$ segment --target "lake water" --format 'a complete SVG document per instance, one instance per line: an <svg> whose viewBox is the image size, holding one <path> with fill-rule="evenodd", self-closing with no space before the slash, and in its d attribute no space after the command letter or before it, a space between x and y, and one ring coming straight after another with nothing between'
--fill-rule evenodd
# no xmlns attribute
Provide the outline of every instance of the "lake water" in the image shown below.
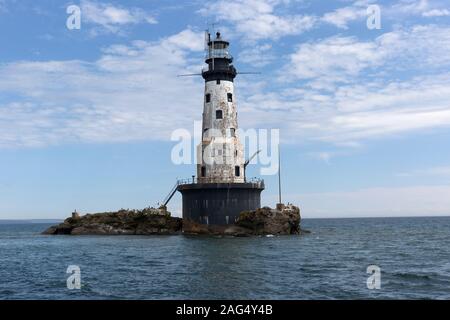
<svg viewBox="0 0 450 320"><path fill-rule="evenodd" d="M450 217L437 218L312 219L303 220L302 227L312 231L310 235L297 236L234 238L179 236L46 236L39 234L50 224L0 224L0 299L368 299L450 299ZM68 290L66 283L68 265L78 265L81 271L81 290ZM367 288L366 281L369 276L366 272L369 265L378 265L381 269L381 288L373 290Z"/></svg>

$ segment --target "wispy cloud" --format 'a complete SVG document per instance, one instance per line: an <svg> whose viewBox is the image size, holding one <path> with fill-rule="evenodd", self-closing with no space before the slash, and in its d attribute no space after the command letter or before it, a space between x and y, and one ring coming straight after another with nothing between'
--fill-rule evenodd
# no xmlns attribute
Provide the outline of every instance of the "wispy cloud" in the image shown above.
<svg viewBox="0 0 450 320"><path fill-rule="evenodd" d="M15 102L5 102L5 96L0 97L0 146L5 147L30 146L42 146L74 142L104 142L142 140L168 140L172 130L181 127L190 128L198 114L183 112L197 105L202 96L201 84L191 79L178 79L176 75L186 68L189 52L202 50L202 34L186 30L179 34L154 42L137 41L128 46L110 46L98 60L93 62L74 61L47 61L41 62L23 61L0 66L0 90L16 97ZM190 94L180 95L180 90Z"/></svg>
<svg viewBox="0 0 450 320"><path fill-rule="evenodd" d="M212 15L217 19L232 23L236 32L245 39L253 41L267 39L277 39L283 36L300 34L311 29L314 25L317 18L311 15L292 14L292 15L287 14L282 15L276 13L277 6L288 3L286 1L278 0L234 0L230 1L221 0L206 4L199 12L206 16Z"/></svg>
<svg viewBox="0 0 450 320"><path fill-rule="evenodd" d="M354 37L333 37L313 42L301 44L296 51L290 57L290 61L283 73L287 73L298 79L312 79L316 82L328 83L332 81L344 82L361 81L356 76L364 75L375 72L380 72L377 68L382 66L384 72L401 70L416 71L428 68L440 69L444 66L450 66L450 56L444 53L450 51L450 28L431 25L423 26L419 25L411 28L401 29L385 33L372 41L361 41Z"/></svg>
<svg viewBox="0 0 450 320"><path fill-rule="evenodd" d="M448 27L428 26L417 26L387 33L373 41L360 41L352 37L332 37L300 45L292 55L286 76L274 89L272 77L255 82L241 79L238 91L241 123L254 128L282 128L282 139L294 142L323 141L340 146L359 145L361 141L420 130L450 127L450 74L444 72L443 66L450 66L450 59L445 53L450 50L450 33ZM94 142L129 141L143 139L167 140L172 130L180 127L191 128L193 120L198 118L198 113L185 113L185 109L197 109L202 100L201 82L188 78L176 78L180 72L198 72L203 45L201 33L189 29L155 42L136 41L129 45L116 45L106 48L102 56L95 62L72 61L20 62L3 65L0 69L0 90L19 97L12 102L0 101L0 145L44 145L71 141ZM387 72L400 69L429 74L394 81ZM186 66L192 64L192 69L186 71Z"/></svg>
<svg viewBox="0 0 450 320"><path fill-rule="evenodd" d="M297 51L290 56L290 62L283 72L296 78L301 79L313 79L329 81L329 80L342 81L346 81L350 76L354 77L362 71L370 66L375 66L380 64L383 58L384 53L379 51L376 43L372 42L361 42L353 37L334 37L313 43L307 43L300 45Z"/></svg>
<svg viewBox="0 0 450 320"><path fill-rule="evenodd" d="M389 13L395 14L416 15L420 15L426 11L430 9L430 4L428 0L400 0L391 6L389 10Z"/></svg>
<svg viewBox="0 0 450 320"><path fill-rule="evenodd" d="M119 33L123 32L123 27L136 24L143 23L156 24L157 22L156 18L142 10L138 8L131 8L131 9L107 3L103 3L87 0L83 0L81 3L82 21L97 27L92 30L93 35L106 32L109 33Z"/></svg>
<svg viewBox="0 0 450 320"><path fill-rule="evenodd" d="M425 17L437 17L450 16L450 10L444 9L432 9L434 10L427 11L422 14Z"/></svg>
<svg viewBox="0 0 450 320"><path fill-rule="evenodd" d="M437 17L446 16L450 15L447 1L435 0L431 1L427 0L400 0L389 6L387 5L384 6L382 11L384 16L392 19L396 19L414 16L420 17Z"/></svg>
<svg viewBox="0 0 450 320"><path fill-rule="evenodd" d="M242 121L250 126L282 127L282 137L294 143L321 140L341 146L351 146L365 140L403 134L418 130L433 129L445 127L450 127L450 111L448 101L450 101L450 73L436 77L432 76L397 82L391 81L385 84L374 79L363 84L354 84L340 85L333 93L324 93L322 89L317 89L287 90L282 93L255 93L240 104Z"/></svg>
<svg viewBox="0 0 450 320"><path fill-rule="evenodd" d="M366 9L367 11L367 5L361 5L358 1L355 5L341 8L337 9L334 11L326 13L321 19L321 21L331 24L335 25L336 27L344 29L348 29L348 23L357 20L367 17Z"/></svg>
<svg viewBox="0 0 450 320"><path fill-rule="evenodd" d="M450 98L450 27L443 25L429 24L395 28L371 40L362 40L355 36L333 36L289 43L291 51L276 61L284 64L278 74L276 68L261 79L249 81L241 77L237 88L241 123L254 128L282 128L282 138L296 143L320 140L340 146L359 146L364 140L450 126L449 102ZM183 112L189 107L197 109L202 100L201 82L190 78L176 78L176 74L198 72L201 66L202 33L186 30L155 42L135 41L129 44L114 45L107 47L96 61L23 61L0 66L0 90L18 99L0 99L0 140L2 145L42 145L67 141L95 142L124 141L139 139L168 139L173 128L191 127L192 120L201 114ZM220 16L231 21L235 29L257 41L251 46L244 46L240 53L233 52L239 57L239 62L254 66L265 66L273 61L277 37L300 31L278 27L266 22L300 17L295 14L281 14L277 10L288 2L275 0L253 1L248 2L234 0L230 2L218 1L207 4L207 8L215 8ZM109 5L95 3L91 20L100 25L116 25L143 22L143 13L136 14L130 9L105 10ZM400 2L404 6L414 5L421 10L430 9L429 4L410 2ZM263 24L260 28L249 27L252 23ZM358 2L354 7L362 7L364 3Z"/></svg>
<svg viewBox="0 0 450 320"><path fill-rule="evenodd" d="M270 90L271 85L259 86L255 93L245 89L248 97L240 105L246 112L241 114L245 122L253 126L265 125L275 127L279 126L292 141L298 141L297 137L302 137L301 141L316 140L331 142L342 146L361 142L363 140L403 134L417 130L435 129L450 126L450 74L446 71L450 65L450 61L445 52L450 51L450 28L430 25L400 29L386 33L372 41L360 41L354 37L333 37L301 44L281 72L279 80L286 90ZM392 79L394 74L402 79Z"/></svg>
<svg viewBox="0 0 450 320"><path fill-rule="evenodd" d="M277 58L271 51L272 49L272 45L267 43L268 44L256 45L245 49L239 53L239 61L255 67L261 67L265 66L269 64Z"/></svg>

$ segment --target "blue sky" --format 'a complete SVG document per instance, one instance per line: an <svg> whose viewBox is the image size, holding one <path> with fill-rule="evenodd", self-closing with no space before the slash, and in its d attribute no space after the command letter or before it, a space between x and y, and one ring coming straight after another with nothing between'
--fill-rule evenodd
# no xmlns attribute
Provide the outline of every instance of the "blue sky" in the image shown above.
<svg viewBox="0 0 450 320"><path fill-rule="evenodd" d="M231 41L237 69L243 71L261 71L261 75L239 76L235 83L241 128L280 128L283 154L284 200L298 204L305 218L325 217L450 215L450 7L447 1L415 0L393 1L220 0L216 1L40 1L0 0L0 219L39 218L65 218L74 208L84 213L129 208L141 208L161 201L177 179L190 177L195 171L194 165L174 165L171 161L171 133L178 128L192 129L194 121L201 120L203 85L202 77L176 78L177 74L198 72L203 66L203 33L208 23L216 22L225 37ZM81 30L66 29L66 8L73 3L81 8ZM277 199L277 176L264 176L267 188L263 193L263 204L273 206ZM367 6L377 4L381 10L381 29L367 29ZM178 194L168 208L177 216L182 210ZM259 176L259 165L249 167L249 176Z"/></svg>

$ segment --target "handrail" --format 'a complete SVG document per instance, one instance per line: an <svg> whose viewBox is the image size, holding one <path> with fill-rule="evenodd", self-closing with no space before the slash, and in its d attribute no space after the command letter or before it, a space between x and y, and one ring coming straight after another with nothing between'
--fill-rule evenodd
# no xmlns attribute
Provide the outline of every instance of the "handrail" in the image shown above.
<svg viewBox="0 0 450 320"><path fill-rule="evenodd" d="M177 181L177 188L179 185L183 185L201 183L222 183L221 181L217 181L217 179L213 178L200 178L200 182L198 178L193 179L192 178L188 179L181 179ZM256 184L260 185L264 185L264 180L256 177L252 177L254 178L246 179L245 182L248 183ZM223 183L234 183L232 182L224 181Z"/></svg>
<svg viewBox="0 0 450 320"><path fill-rule="evenodd" d="M199 179L193 178L189 178L191 179L181 179L177 180L175 184L169 193L165 198L163 202L163 206L167 206L167 205L174 195L178 189L180 185L194 184L199 183ZM264 186L264 180L259 178L254 177L248 180L245 180L245 183L249 183L254 184L260 186ZM222 183L217 181L217 179L213 179L201 178L201 183ZM233 183L231 182L222 182L225 183Z"/></svg>
<svg viewBox="0 0 450 320"><path fill-rule="evenodd" d="M205 59L209 59L224 58L228 59L233 60L233 56L227 52L219 52L215 51L217 52L209 52L205 55Z"/></svg>
<svg viewBox="0 0 450 320"><path fill-rule="evenodd" d="M178 181L177 181L174 186L166 197L163 202L164 203L163 206L167 206L168 203L171 199L177 190L178 189L178 185L179 185Z"/></svg>

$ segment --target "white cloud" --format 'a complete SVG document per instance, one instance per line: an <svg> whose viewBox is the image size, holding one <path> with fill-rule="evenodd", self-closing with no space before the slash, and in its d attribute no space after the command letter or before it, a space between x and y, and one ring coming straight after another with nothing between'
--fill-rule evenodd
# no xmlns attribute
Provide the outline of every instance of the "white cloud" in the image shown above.
<svg viewBox="0 0 450 320"><path fill-rule="evenodd" d="M183 49L194 51L202 51L204 48L203 36L198 33L193 32L189 29L185 30L172 36L168 37L163 44L165 45L174 46Z"/></svg>
<svg viewBox="0 0 450 320"><path fill-rule="evenodd" d="M444 9L432 9L434 10L427 11L422 14L425 17L435 17L450 16L450 10Z"/></svg>
<svg viewBox="0 0 450 320"><path fill-rule="evenodd" d="M314 25L317 19L316 17L307 15L286 15L276 14L275 10L279 5L286 4L286 1L274 0L220 0L208 4L199 11L206 16L212 15L221 20L232 23L237 33L244 38L252 41L266 39L277 39L283 36L300 34L311 29Z"/></svg>
<svg viewBox="0 0 450 320"><path fill-rule="evenodd" d="M450 35L449 28L430 25L399 29L385 34L372 41L360 41L353 37L332 37L300 45L290 57L281 82L274 82L272 76L249 80L241 76L237 82L237 93L241 126L245 128L281 128L281 139L298 143L320 140L340 146L358 146L365 140L414 131L450 127L450 74L445 71L450 64ZM18 146L42 145L71 142L108 142L147 139L167 140L172 130L180 127L191 128L193 120L201 117L201 112L186 113L185 110L201 110L202 82L192 78L176 78L177 73L197 73L201 67L203 36L189 29L156 42L135 41L130 45L116 45L108 47L96 62L75 61L19 62L0 66L0 90L10 96L18 95L19 99L0 100L0 144L4 146ZM400 70L411 72L403 79L391 79ZM272 49L267 44L260 48L263 53ZM196 52L195 58L188 52Z"/></svg>
<svg viewBox="0 0 450 320"><path fill-rule="evenodd" d="M313 79L317 82L329 83L338 81L347 82L353 80L363 72L371 72L382 66L384 72L391 70L405 69L410 71L420 68L440 68L450 65L450 56L446 53L450 52L450 28L429 25L427 26L415 26L409 29L401 29L386 33L378 37L373 41L360 41L354 37L334 37L314 42L301 44L290 57L290 61L287 65L283 73L299 79Z"/></svg>
<svg viewBox="0 0 450 320"><path fill-rule="evenodd" d="M352 147L365 140L409 133L413 131L450 127L450 73L445 75L424 77L413 80L384 83L374 80L364 83L341 85L333 92L324 94L322 90L310 88L305 90L287 90L282 93L256 93L252 94L240 104L242 124L256 127L263 126L281 128L281 139L295 143L319 140L332 143L339 146Z"/></svg>
<svg viewBox="0 0 450 320"><path fill-rule="evenodd" d="M282 137L298 144L300 136L302 141L319 140L347 146L357 144L364 140L408 133L414 131L450 127L450 73L445 72L450 64L449 56L444 53L450 50L450 33L448 28L433 26L420 26L405 30L398 30L384 35L371 42L360 42L356 38L342 37L335 37L301 45L288 62L280 78L285 89L281 91L274 91L270 89L272 85L261 86L254 92L244 89L247 97L240 105L242 122L255 128L260 126L282 128ZM403 79L393 80L393 75L400 75L398 71L406 70L408 76ZM284 82L290 71L291 81Z"/></svg>
<svg viewBox="0 0 450 320"><path fill-rule="evenodd" d="M396 217L405 216L419 216L450 215L450 186L412 186L410 187L390 187L370 188L351 191L318 193L292 194L287 194L283 197L288 201L300 205L303 218L349 217L388 216Z"/></svg>
<svg viewBox="0 0 450 320"><path fill-rule="evenodd" d="M116 6L107 3L103 3L87 0L83 0L81 3L81 10L83 22L99 26L101 30L95 29L93 30L94 34L100 32L104 32L119 33L123 31L121 27L128 25L143 23L155 24L158 22L154 17L140 9L136 8L127 9L127 8Z"/></svg>
<svg viewBox="0 0 450 320"><path fill-rule="evenodd" d="M349 114L338 114L331 118L331 125L338 131L340 131L340 136L336 137L333 133L324 136L323 139L331 141L338 139L361 139L371 137L390 135L403 132L427 128L434 128L444 126L450 126L450 110L441 109L424 111L418 110L412 108L407 110L396 111L393 105L393 110L383 111L357 112Z"/></svg>
<svg viewBox="0 0 450 320"><path fill-rule="evenodd" d="M269 64L275 60L276 56L271 52L272 48L272 44L265 44L261 45L257 45L249 47L243 50L239 54L239 63L245 63L251 66L258 67L263 67Z"/></svg>
<svg viewBox="0 0 450 320"><path fill-rule="evenodd" d="M279 0L217 0L205 5L199 12L205 16L212 16L220 22L228 22L232 24L235 34L250 42L269 39L276 40L284 36L301 34L319 26L323 23L331 24L341 29L348 29L348 23L360 20L361 26L365 28L365 24L362 20L368 17L367 8L373 4L378 4L381 9L382 20L398 21L409 16L448 16L448 10L436 8L439 3L431 3L427 0L401 0L391 4L380 4L375 0L366 0L348 1L352 4L324 13L321 17L317 15L300 13L301 1Z"/></svg>
<svg viewBox="0 0 450 320"><path fill-rule="evenodd" d="M270 119L270 123L284 129L294 142L299 135L305 139L322 140L338 144L353 143L366 139L404 133L411 131L445 127L450 126L450 74L445 72L450 66L450 57L445 53L450 51L450 28L431 25L400 29L384 34L373 41L360 41L354 37L333 37L300 45L281 72L280 79L286 86L286 90L277 94L273 93L255 94L244 103L254 115L248 121L255 123L260 119ZM407 75L401 80L393 80L393 74L400 78L403 72ZM279 115L268 115L269 110L277 110ZM424 74L421 78L415 74Z"/></svg>
<svg viewBox="0 0 450 320"><path fill-rule="evenodd" d="M367 7L353 6L346 7L340 8L332 12L328 12L322 17L322 21L332 24L339 28L348 29L347 24L352 21L361 19L367 16L366 11Z"/></svg>
<svg viewBox="0 0 450 320"><path fill-rule="evenodd" d="M199 72L202 47L202 34L187 30L154 43L137 41L130 45L117 45L106 48L103 55L93 63L78 61L19 62L0 67L0 90L11 95L18 95L22 98L4 105L0 109L1 146L19 145L28 146L62 143L73 141L88 142L126 141L144 139L167 140L172 129L181 127L190 128L193 120L200 118L200 113L185 113L186 109L200 109L202 98L201 82L190 78L177 78L176 74ZM282 128L282 138L300 141L322 140L342 146L358 144L362 140L419 130L450 126L450 74L444 73L394 81L389 78L365 79L366 70L370 69L376 74L378 66L384 66L388 63L398 68L397 60L418 57L423 65L429 69L450 65L446 52L450 46L448 29L434 26L428 27L415 27L410 30L398 30L384 35L371 42L361 42L349 37L335 37L301 45L289 63L293 73L291 77L308 81L306 86L301 83L287 82L281 90L275 90L264 79L258 82L239 79L238 91L241 126L257 128L264 127ZM194 61L190 61L187 52L199 52ZM185 70L193 62L195 70ZM329 81L329 89L323 86Z"/></svg>
<svg viewBox="0 0 450 320"><path fill-rule="evenodd" d="M334 37L319 42L302 44L297 51L290 56L290 63L286 66L285 71L295 77L301 79L314 79L320 77L324 77L339 80L345 80L349 76L354 76L359 75L360 71L372 65L377 65L381 63L383 56L378 49L377 44L372 42L359 42L355 37Z"/></svg>
<svg viewBox="0 0 450 320"><path fill-rule="evenodd" d="M424 17L428 18L439 17L443 17L450 16L450 12L448 8L448 0L435 0L431 1L427 0L400 0L391 5L386 5L382 7L382 19L387 19L394 23L398 23L398 21L402 21L403 24L408 21L408 18L415 18ZM410 22L414 22L413 20Z"/></svg>
<svg viewBox="0 0 450 320"><path fill-rule="evenodd" d="M191 128L193 120L200 116L202 112L194 113L184 111L195 109L201 110L202 92L201 82L190 78L177 78L177 73L192 71L185 68L190 65L188 53L193 50L199 51L203 50L201 33L196 34L190 30L186 30L179 34L154 43L138 41L129 46L112 46L95 62L72 61L18 62L0 66L0 91L16 97L15 102L6 102L0 97L0 147L37 146L78 142L114 142L138 140L168 140L173 129L181 127Z"/></svg>
<svg viewBox="0 0 450 320"><path fill-rule="evenodd" d="M389 13L394 14L418 15L419 15L428 10L429 10L430 6L429 1L427 0L401 0L396 3L389 8Z"/></svg>

